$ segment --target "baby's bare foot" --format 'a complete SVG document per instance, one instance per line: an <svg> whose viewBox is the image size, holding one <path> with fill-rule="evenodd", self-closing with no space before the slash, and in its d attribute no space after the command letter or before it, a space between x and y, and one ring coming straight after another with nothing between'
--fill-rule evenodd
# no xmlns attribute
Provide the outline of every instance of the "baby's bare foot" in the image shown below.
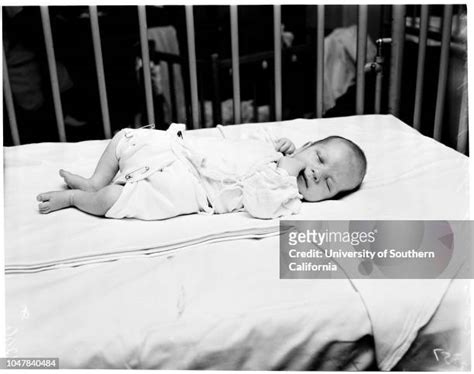
<svg viewBox="0 0 474 374"><path fill-rule="evenodd" d="M41 202L38 205L40 213L45 214L61 209L69 207L72 205L72 199L73 191L68 190L64 191L56 191L43 193L37 196L37 200Z"/></svg>
<svg viewBox="0 0 474 374"><path fill-rule="evenodd" d="M59 175L63 178L68 187L72 189L78 189L84 191L97 191L97 187L96 189L93 184L90 180L79 175L74 174L69 172L62 169L59 170Z"/></svg>

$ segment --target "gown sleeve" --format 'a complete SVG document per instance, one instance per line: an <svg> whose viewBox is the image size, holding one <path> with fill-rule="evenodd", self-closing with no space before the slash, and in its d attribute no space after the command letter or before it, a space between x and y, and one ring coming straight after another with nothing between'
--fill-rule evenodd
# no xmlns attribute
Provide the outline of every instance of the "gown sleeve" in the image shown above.
<svg viewBox="0 0 474 374"><path fill-rule="evenodd" d="M246 180L243 186L243 201L244 209L254 217L264 219L272 219L287 215L296 214L300 212L302 196L298 192L296 177L291 176L284 170L276 166L276 163L272 165L256 172Z"/></svg>

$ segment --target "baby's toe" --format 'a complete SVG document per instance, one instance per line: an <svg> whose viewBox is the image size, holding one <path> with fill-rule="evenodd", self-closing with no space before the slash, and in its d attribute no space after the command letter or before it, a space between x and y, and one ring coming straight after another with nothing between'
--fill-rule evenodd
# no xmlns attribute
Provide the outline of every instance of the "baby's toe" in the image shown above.
<svg viewBox="0 0 474 374"><path fill-rule="evenodd" d="M50 211L50 207L49 202L43 202L39 204L38 203L39 212L44 214L45 213L49 213Z"/></svg>
<svg viewBox="0 0 474 374"><path fill-rule="evenodd" d="M36 197L37 201L41 201L40 202L49 200L46 196L46 194L40 194Z"/></svg>
<svg viewBox="0 0 474 374"><path fill-rule="evenodd" d="M72 176L73 174L70 172L66 170L62 169L59 170L59 175L64 178L68 178Z"/></svg>
<svg viewBox="0 0 474 374"><path fill-rule="evenodd" d="M52 193L50 192L46 192L48 193L42 193L37 196L37 201L43 202L51 200L52 196Z"/></svg>

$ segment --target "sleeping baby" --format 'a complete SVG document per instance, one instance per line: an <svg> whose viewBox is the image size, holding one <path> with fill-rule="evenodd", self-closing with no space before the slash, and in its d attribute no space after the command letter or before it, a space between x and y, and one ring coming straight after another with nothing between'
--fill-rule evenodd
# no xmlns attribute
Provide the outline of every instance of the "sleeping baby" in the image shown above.
<svg viewBox="0 0 474 374"><path fill-rule="evenodd" d="M275 140L265 131L256 139L227 139L219 126L223 138L205 138L191 137L186 134L184 125L172 124L167 131L148 129L123 129L114 136L103 153L92 176L87 178L62 170L58 171L68 186L68 190L41 193L38 197L40 213L48 213L68 207L75 207L90 214L112 218L136 218L146 220L159 220L192 213L224 213L244 211L257 218L268 219L299 213L302 200L314 202L337 197L358 188L366 173L366 159L362 150L353 142L342 137L334 136L307 143L297 150L289 139L283 138Z"/></svg>

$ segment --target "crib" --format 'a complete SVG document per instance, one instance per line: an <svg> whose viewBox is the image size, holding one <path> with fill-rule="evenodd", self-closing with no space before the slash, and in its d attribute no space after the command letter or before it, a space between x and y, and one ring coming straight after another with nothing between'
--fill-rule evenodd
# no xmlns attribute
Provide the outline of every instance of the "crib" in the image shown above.
<svg viewBox="0 0 474 374"><path fill-rule="evenodd" d="M238 6L233 4L230 8L232 59L220 59L218 55L213 55L211 64L213 89L212 112L214 126L221 122L219 88L219 69L229 69L232 75L233 93L233 123L241 123L240 67L253 61L274 60L269 68L273 70L273 78L270 82L274 96L270 110L272 120L282 120L282 58L289 54L293 57L302 52L313 53L316 67L314 115L316 119L323 117L325 6L317 5L316 51L309 51L310 46L299 46L293 50L282 49L281 40L281 6L273 5L274 50L260 53L252 56L239 56ZM388 105L387 112L399 116L404 49L405 31L407 21L406 6L396 4L392 8L391 36L376 39L377 54L373 61L364 61L367 41L368 5L358 5L357 40L357 66L355 115L363 114L366 107L364 101L366 88L374 91L373 113L378 114L382 111L383 73L389 69ZM186 9L186 26L188 50L187 59L173 54L150 52L147 34L146 13L145 5L138 8L141 54L143 66L149 66L150 61L162 61L166 63L169 71L173 73L173 66L178 65L188 72L190 96L185 104L189 124L195 129L206 127L203 103L199 98L197 67L206 63L196 59L193 13L193 6L189 5ZM443 14L439 73L437 78L436 111L433 121L433 138L439 141L442 136L447 82L449 71L449 54L451 49L463 51L463 45L452 38L453 5L445 5ZM420 131L423 100L425 61L430 12L429 5L422 5L420 9L419 19L418 52L416 75L416 84L411 125ZM95 58L104 137L109 139L112 135L107 97L97 6L90 6L89 11ZM59 141L66 141L66 137L53 42L48 7L44 6L41 10L41 15L49 67ZM4 53L4 90L6 106L12 138L15 145L20 144L20 139ZM468 126L467 121L467 87L463 87L457 133L456 149L462 153L467 153ZM150 69L142 69L143 83L146 106L146 124L155 122ZM176 121L176 106L174 76L170 73L170 91L172 118ZM365 87L365 74L373 74L375 78L375 87ZM390 44L390 60L386 61L382 52L383 44Z"/></svg>
<svg viewBox="0 0 474 374"><path fill-rule="evenodd" d="M4 94L10 129L16 146L4 147L6 335L6 357L58 357L60 368L236 370L470 370L470 330L469 279L353 280L349 279L283 280L278 277L279 220L256 220L244 212L219 215L188 215L161 221L118 220L99 218L69 208L47 215L38 215L35 197L39 192L65 188L56 171L63 167L82 175L90 174L113 133L109 112L97 6L89 7L103 127L103 139L69 143L61 101L48 7L41 7L59 142L21 145L4 52ZM421 5L415 101L411 124L399 119L406 8L403 4L392 6L392 35L375 41L379 52L391 48L390 62L378 52L374 61L365 61L368 18L368 5L358 5L358 19L355 112L346 117L324 118L324 37L325 5L317 5L316 52L303 45L283 50L281 43L281 6L274 4L274 50L243 56L239 55L238 5L230 5L232 56L229 60L218 56L211 58L213 122L206 126L198 82L198 66L209 62L196 59L193 6L185 5L188 57L150 51L147 35L146 8L138 5L142 67L161 61L188 71L190 88L186 104L189 137L221 137L221 133L213 125L221 122L218 70L231 70L233 86L233 124L221 128L228 137L243 137L263 129L293 140L298 147L310 140L337 134L352 139L365 150L369 167L361 189L340 199L313 204L304 203L300 214L287 218L293 220L469 220L469 173L467 113L467 89L463 91L456 150L441 143L449 55L453 5L444 5L441 54L433 137L420 135L425 55L428 36L429 5ZM316 56L314 118L283 119L282 66L308 53ZM270 59L266 72L272 76L271 122L242 123L240 70L243 65ZM155 123L160 114L155 112L150 71L142 68L146 115L143 124ZM374 102L366 104L366 75L373 75ZM383 89L388 92L387 113L383 113ZM383 76L385 63L389 66L388 91ZM177 118L177 107L173 101L172 118ZM170 73L171 91L175 81Z"/></svg>

